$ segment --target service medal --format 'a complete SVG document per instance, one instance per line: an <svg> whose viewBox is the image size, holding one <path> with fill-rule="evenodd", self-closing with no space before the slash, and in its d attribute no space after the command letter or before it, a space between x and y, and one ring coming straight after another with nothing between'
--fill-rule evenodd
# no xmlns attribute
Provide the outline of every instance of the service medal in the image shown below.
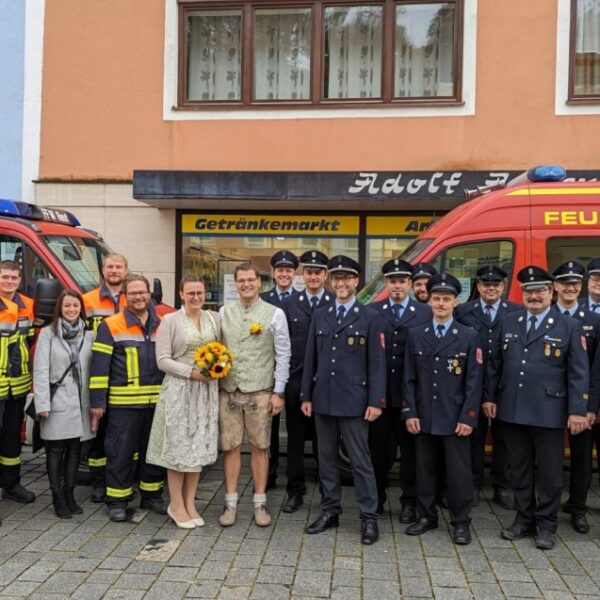
<svg viewBox="0 0 600 600"><path fill-rule="evenodd" d="M460 368L459 366L455 368L455 373L456 375L460 375L462 372L461 366Z"/></svg>
<svg viewBox="0 0 600 600"><path fill-rule="evenodd" d="M452 366L457 367L458 367L459 363L460 362L456 359L453 359L452 362Z"/></svg>
<svg viewBox="0 0 600 600"><path fill-rule="evenodd" d="M350 337L347 340L347 344L349 345L353 345L354 343L354 338Z"/></svg>
<svg viewBox="0 0 600 600"><path fill-rule="evenodd" d="M548 343L544 344L544 352L545 356L549 357L551 354L550 344L546 344Z"/></svg>
<svg viewBox="0 0 600 600"><path fill-rule="evenodd" d="M365 345L366 341L367 340L363 337L361 337L360 340L360 345Z"/></svg>
<svg viewBox="0 0 600 600"><path fill-rule="evenodd" d="M561 352L560 349L556 349L554 355L555 353L555 357L559 357L561 356Z"/></svg>

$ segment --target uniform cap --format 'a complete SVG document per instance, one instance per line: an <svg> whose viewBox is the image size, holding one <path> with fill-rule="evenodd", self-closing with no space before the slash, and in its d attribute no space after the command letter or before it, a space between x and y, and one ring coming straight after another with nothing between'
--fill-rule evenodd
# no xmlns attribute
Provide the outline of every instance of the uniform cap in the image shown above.
<svg viewBox="0 0 600 600"><path fill-rule="evenodd" d="M492 283L499 283L503 281L507 277L507 273L502 269L495 265L486 265L477 270L476 275L478 281Z"/></svg>
<svg viewBox="0 0 600 600"><path fill-rule="evenodd" d="M412 277L413 281L420 278L431 278L437 274L437 270L430 263L424 262L420 262L414 265Z"/></svg>
<svg viewBox="0 0 600 600"><path fill-rule="evenodd" d="M517 276L518 281L521 282L521 288L524 290L535 290L542 289L551 285L553 280L552 276L544 269L535 265L529 265L520 270Z"/></svg>
<svg viewBox="0 0 600 600"><path fill-rule="evenodd" d="M361 273L361 268L358 262L351 258L343 255L338 255L333 257L328 261L327 266L330 273L348 273L357 276Z"/></svg>
<svg viewBox="0 0 600 600"><path fill-rule="evenodd" d="M270 263L273 268L280 267L289 267L295 269L297 268L299 263L298 259L292 252L283 250L279 251L272 256Z"/></svg>
<svg viewBox="0 0 600 600"><path fill-rule="evenodd" d="M556 281L564 283L581 282L585 274L585 267L580 263L576 261L567 261L558 266L553 272L553 276Z"/></svg>
<svg viewBox="0 0 600 600"><path fill-rule="evenodd" d="M600 273L600 257L598 257L593 259L589 262L587 266L587 270L588 274L595 274Z"/></svg>
<svg viewBox="0 0 600 600"><path fill-rule="evenodd" d="M303 267L307 268L320 269L326 269L328 264L328 257L323 253L319 251L308 251L303 253L300 257L300 263Z"/></svg>
<svg viewBox="0 0 600 600"><path fill-rule="evenodd" d="M430 294L434 292L446 292L451 293L457 296L461 293L462 287L458 279L449 273L439 273L431 277L427 283L427 290Z"/></svg>
<svg viewBox="0 0 600 600"><path fill-rule="evenodd" d="M388 261L382 265L382 272L385 277L412 277L414 269L410 263L401 259L396 258Z"/></svg>

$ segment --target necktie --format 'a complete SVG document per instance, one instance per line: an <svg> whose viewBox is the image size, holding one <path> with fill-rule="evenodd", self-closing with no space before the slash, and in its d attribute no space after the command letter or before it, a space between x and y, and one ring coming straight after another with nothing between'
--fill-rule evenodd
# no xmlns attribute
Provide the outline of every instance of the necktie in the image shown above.
<svg viewBox="0 0 600 600"><path fill-rule="evenodd" d="M491 323L492 321L492 306L486 304L484 308L485 313L489 322Z"/></svg>
<svg viewBox="0 0 600 600"><path fill-rule="evenodd" d="M316 309L318 302L318 298L317 296L313 296L310 301L311 307L311 309L314 311Z"/></svg>
<svg viewBox="0 0 600 600"><path fill-rule="evenodd" d="M535 316L531 316L529 320L530 322L530 326L527 335L527 340L529 341L535 332L536 330L537 319Z"/></svg>
<svg viewBox="0 0 600 600"><path fill-rule="evenodd" d="M344 318L346 310L345 306L341 305L338 309L337 317L337 321L338 325L341 324L341 323Z"/></svg>
<svg viewBox="0 0 600 600"><path fill-rule="evenodd" d="M590 309L591 307L591 311L595 313L600 306L600 303L592 303Z"/></svg>
<svg viewBox="0 0 600 600"><path fill-rule="evenodd" d="M566 316L570 316L570 311L565 309L563 314Z"/></svg>
<svg viewBox="0 0 600 600"><path fill-rule="evenodd" d="M439 341L443 336L444 334L444 329L445 329L444 325L440 324L438 324L436 328L437 332L436 336Z"/></svg>
<svg viewBox="0 0 600 600"><path fill-rule="evenodd" d="M287 291L283 292L282 292L280 296L280 300L283 302L284 301L289 297L290 293Z"/></svg>
<svg viewBox="0 0 600 600"><path fill-rule="evenodd" d="M391 307L394 314L395 320L399 320L401 311L404 307L400 304L393 304Z"/></svg>

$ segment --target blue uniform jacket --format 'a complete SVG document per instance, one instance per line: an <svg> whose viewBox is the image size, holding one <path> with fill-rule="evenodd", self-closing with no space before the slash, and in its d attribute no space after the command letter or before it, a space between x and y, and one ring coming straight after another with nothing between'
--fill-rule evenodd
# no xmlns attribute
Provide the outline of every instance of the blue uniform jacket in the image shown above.
<svg viewBox="0 0 600 600"><path fill-rule="evenodd" d="M431 323L409 330L404 367L404 404L402 410L402 419L419 418L421 431L427 434L445 436L454 435L457 424L462 423L475 428L477 424L482 395L483 369L483 351L478 345L478 333L459 323L455 319L450 330L438 342Z"/></svg>
<svg viewBox="0 0 600 600"><path fill-rule="evenodd" d="M571 316L581 324L585 336L588 361L590 368L590 396L588 408L588 412L593 412L597 413L600 408L600 400L597 393L591 394L592 387L597 388L597 385L592 386L594 376L600 377L600 374L596 374L593 370L593 367L598 348L598 340L600 340L600 315L583 309L579 309ZM561 312L556 304L552 306L557 312Z"/></svg>
<svg viewBox="0 0 600 600"><path fill-rule="evenodd" d="M315 310L309 331L302 378L301 401L312 401L314 413L340 417L362 417L368 405L384 409L386 404L385 391L386 381L384 325L379 314L357 301L339 326L336 322L335 306Z"/></svg>
<svg viewBox="0 0 600 600"><path fill-rule="evenodd" d="M506 422L550 428L564 428L569 414L586 416L588 404L589 369L585 346L585 338L580 323L551 309L528 342L526 333L527 311L523 310L510 314L503 319L494 342L496 346L487 365L487 380L484 393L484 401L497 403L497 417Z"/></svg>
<svg viewBox="0 0 600 600"><path fill-rule="evenodd" d="M386 355L387 389L388 406L401 408L403 403L402 388L402 381L404 364L405 350L409 329L431 322L432 318L431 306L410 299L397 322L395 318L389 300L385 300L369 304L369 307L381 314L385 325Z"/></svg>
<svg viewBox="0 0 600 600"><path fill-rule="evenodd" d="M280 299L275 286L269 290L260 294L261 299L271 304L280 308L283 308L283 304ZM290 291L290 295L287 299L286 302L292 297L301 293L299 291L292 287Z"/></svg>
<svg viewBox="0 0 600 600"><path fill-rule="evenodd" d="M459 305L454 311L454 318L463 324L479 332L479 344L484 353L484 365L494 349L494 332L498 330L499 325L502 319L508 314L523 309L522 305L509 301L501 300L496 313L494 321L490 324L488 319L481 306L481 303L479 299Z"/></svg>
<svg viewBox="0 0 600 600"><path fill-rule="evenodd" d="M301 374L304 363L304 359L311 320L313 315L313 311L311 306L305 293L300 293L291 295L281 306L287 318L290 336L291 346L290 377ZM315 310L332 305L336 296L325 290Z"/></svg>

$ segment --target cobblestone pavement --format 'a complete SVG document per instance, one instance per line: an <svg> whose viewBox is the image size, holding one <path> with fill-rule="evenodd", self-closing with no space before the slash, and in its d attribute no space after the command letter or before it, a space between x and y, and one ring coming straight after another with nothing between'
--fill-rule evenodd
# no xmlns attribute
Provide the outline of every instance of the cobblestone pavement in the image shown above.
<svg viewBox="0 0 600 600"><path fill-rule="evenodd" d="M269 493L268 501L274 520L272 527L260 529L252 523L252 489L247 468L242 473L240 514L237 525L223 530L217 523L223 500L221 463L206 472L199 486L198 505L208 525L191 531L179 530L164 517L137 510L131 523L109 523L105 508L88 501L89 488L79 487L76 494L83 502L84 514L65 521L54 517L43 464L43 454L32 457L26 450L22 482L39 496L32 505L20 505L7 500L0 502L0 597L6 598L159 599L195 598L244 599L332 598L376 600L404 598L477 599L514 598L585 599L600 598L600 532L598 487L593 488L590 500L592 529L590 535L575 534L562 514L557 547L548 553L535 549L532 538L513 543L500 539L498 530L512 521L512 514L484 501L473 513L474 542L468 547L456 547L450 542L446 512L439 528L419 538L407 537L397 519L399 490L394 476L389 494L393 504L380 521L381 539L375 546L365 547L359 543L359 525L352 488L344 488L344 511L338 528L313 537L303 534L304 526L318 514L318 493L311 484L307 504L290 516L279 512L285 496L283 487Z"/></svg>

